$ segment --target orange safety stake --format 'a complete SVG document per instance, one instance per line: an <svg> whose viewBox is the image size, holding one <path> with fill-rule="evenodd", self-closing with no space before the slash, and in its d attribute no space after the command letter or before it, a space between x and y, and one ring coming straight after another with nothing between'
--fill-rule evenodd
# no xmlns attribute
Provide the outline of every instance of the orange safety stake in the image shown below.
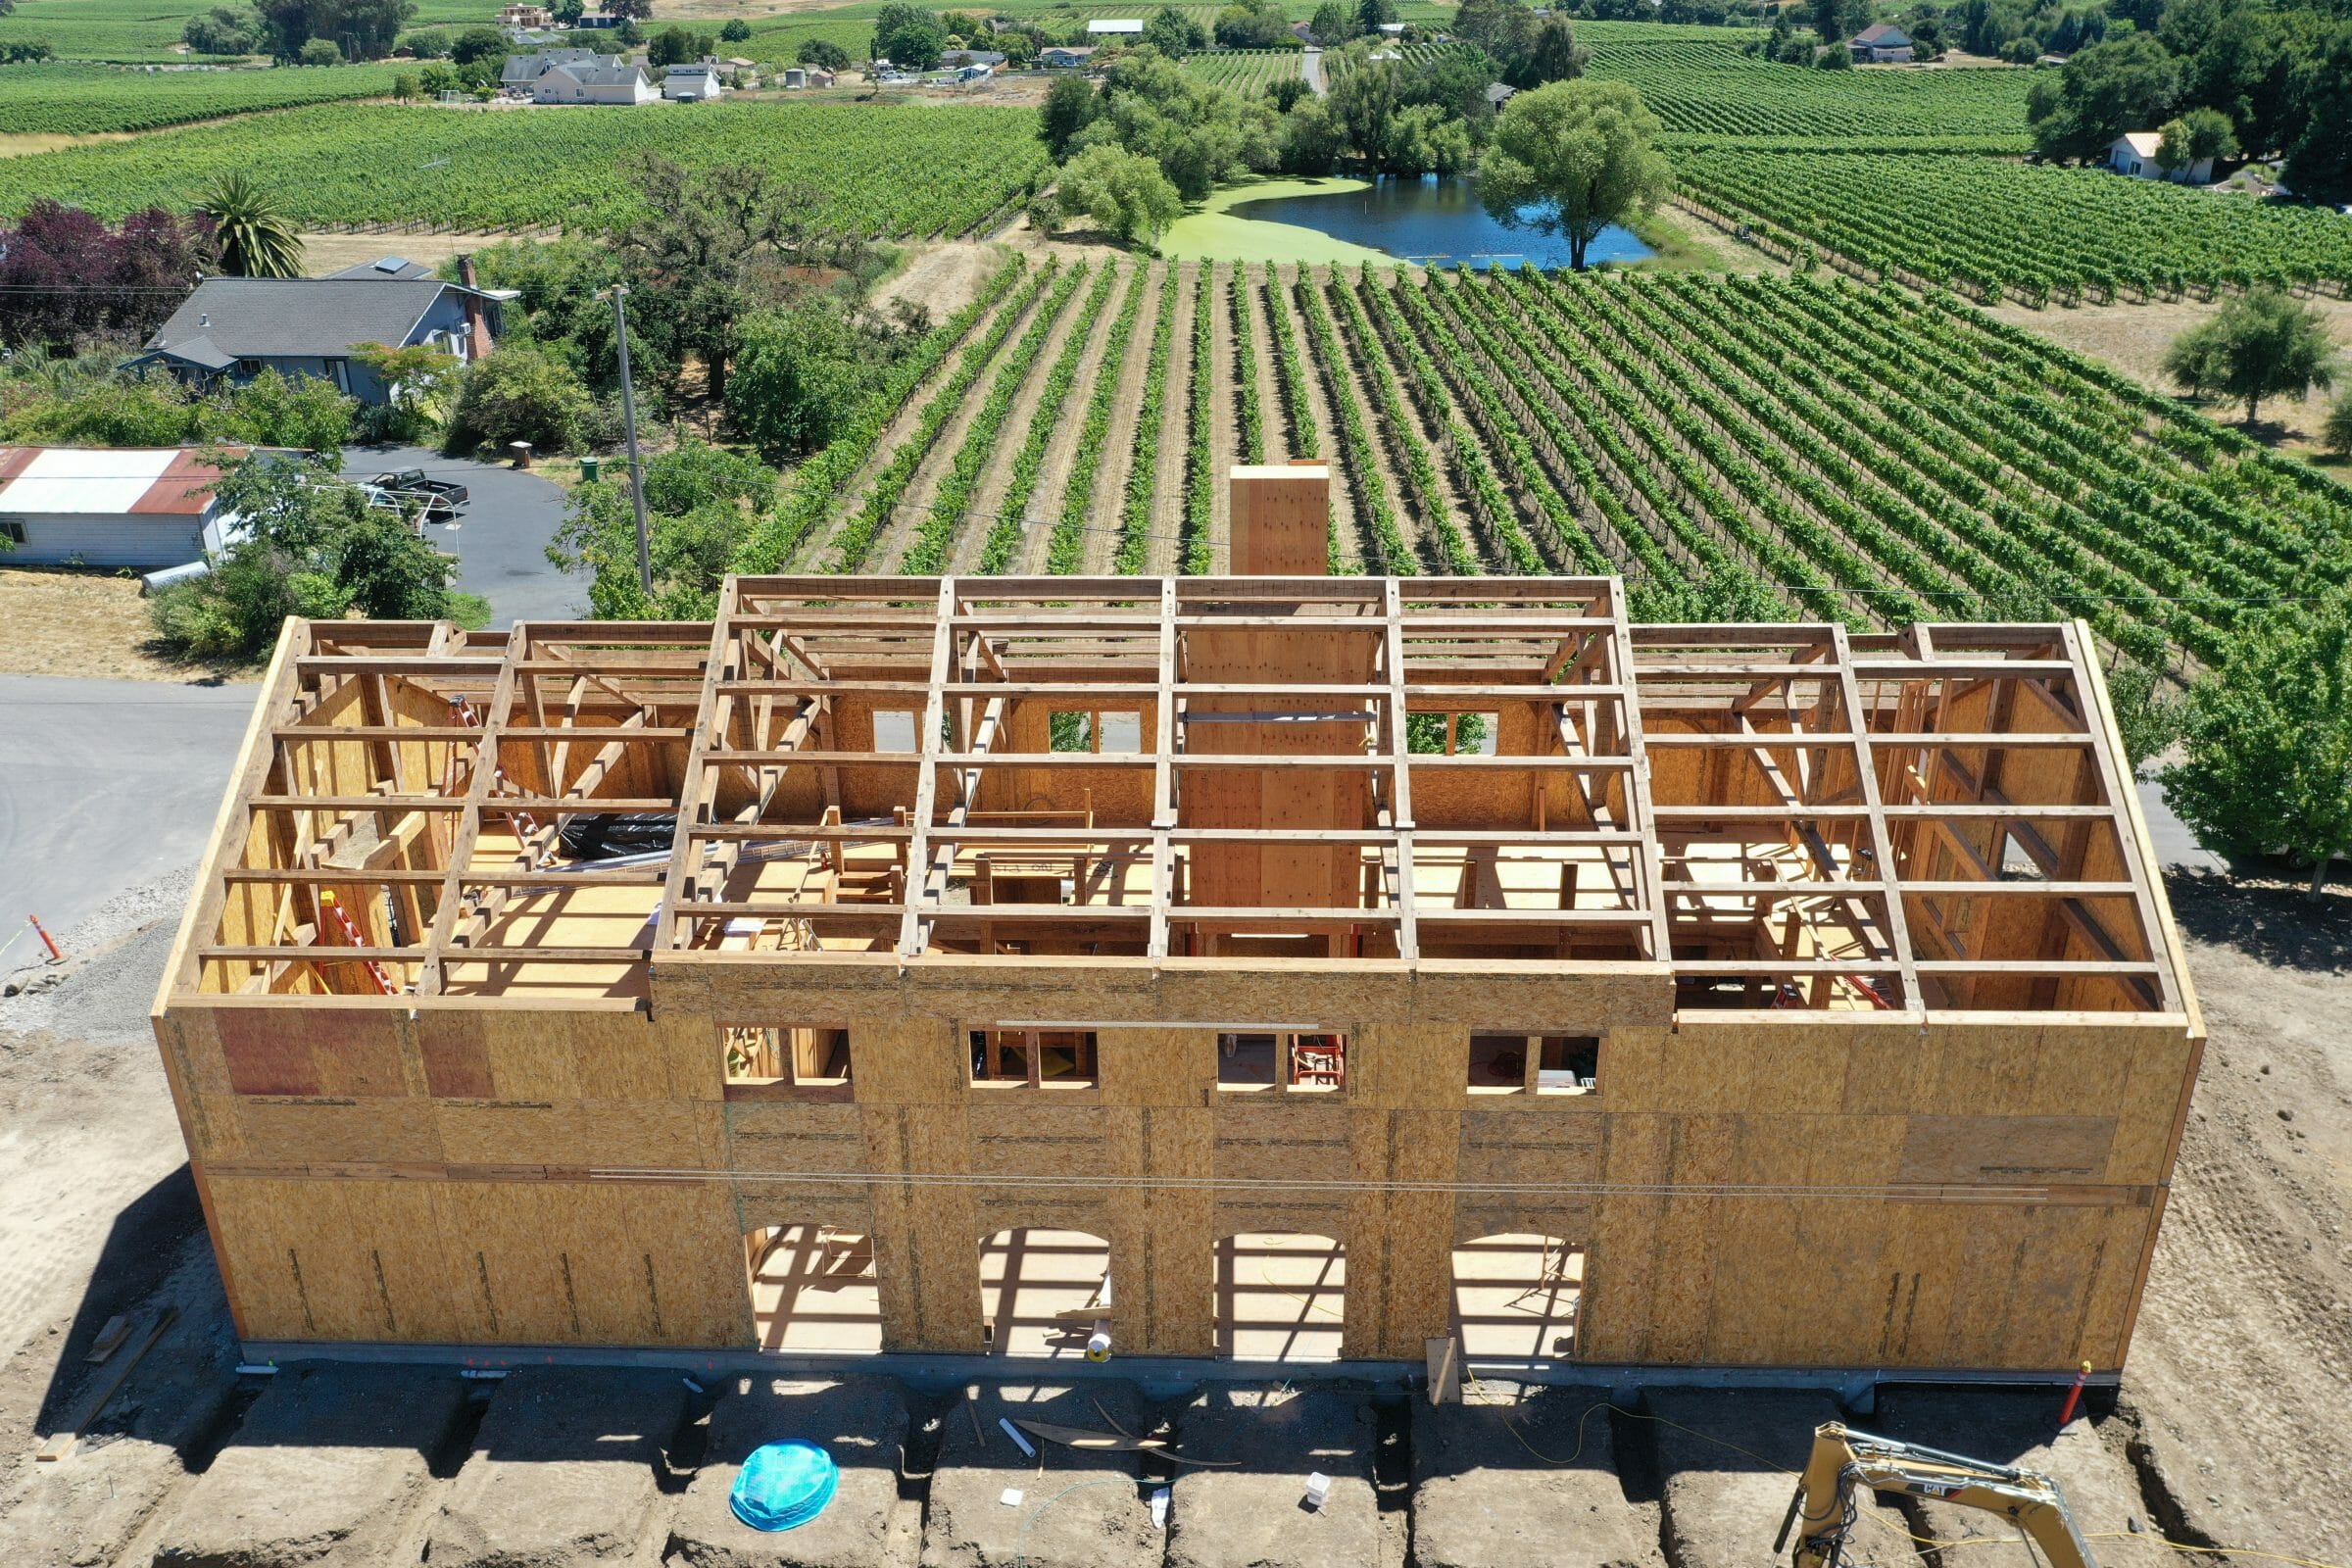
<svg viewBox="0 0 2352 1568"><path fill-rule="evenodd" d="M62 962L64 956L56 942L41 924L36 915L27 914L28 922L40 938L49 953L52 961Z"/></svg>
<svg viewBox="0 0 2352 1568"><path fill-rule="evenodd" d="M2081 1364L2081 1368L2065 1399L2058 1425L2062 1431L2074 1419L2080 1404L2087 1379L2093 1369L2092 1363L2086 1361Z"/></svg>

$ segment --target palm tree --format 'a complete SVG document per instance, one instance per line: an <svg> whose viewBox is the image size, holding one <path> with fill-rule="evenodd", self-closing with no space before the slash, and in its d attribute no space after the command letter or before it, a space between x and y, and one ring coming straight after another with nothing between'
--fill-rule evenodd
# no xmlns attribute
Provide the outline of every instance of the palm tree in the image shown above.
<svg viewBox="0 0 2352 1568"><path fill-rule="evenodd" d="M303 260L303 246L296 226L272 199L242 172L228 172L218 177L199 203L199 210L214 220L222 269L227 274L252 277L299 277Z"/></svg>

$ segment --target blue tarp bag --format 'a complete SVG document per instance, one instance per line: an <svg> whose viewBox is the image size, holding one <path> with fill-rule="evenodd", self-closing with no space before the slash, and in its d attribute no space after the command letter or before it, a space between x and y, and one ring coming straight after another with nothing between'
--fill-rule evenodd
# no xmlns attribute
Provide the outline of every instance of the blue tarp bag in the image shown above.
<svg viewBox="0 0 2352 1568"><path fill-rule="evenodd" d="M759 1531L779 1532L799 1527L817 1517L833 1498L838 1485L838 1468L821 1446L804 1441L794 1440L761 1446L746 1459L731 1493L731 1509L744 1524Z"/></svg>

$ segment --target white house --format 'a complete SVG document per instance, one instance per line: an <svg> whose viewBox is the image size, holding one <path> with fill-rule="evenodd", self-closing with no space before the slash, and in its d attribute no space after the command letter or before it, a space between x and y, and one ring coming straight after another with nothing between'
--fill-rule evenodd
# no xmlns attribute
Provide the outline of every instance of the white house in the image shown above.
<svg viewBox="0 0 2352 1568"><path fill-rule="evenodd" d="M13 547L2 558L12 564L151 568L196 562L233 541L234 514L224 514L209 486L220 470L197 460L197 448L126 449L0 447L0 537Z"/></svg>
<svg viewBox="0 0 2352 1568"><path fill-rule="evenodd" d="M624 105L654 103L661 96L640 68L632 64L605 61L600 56L600 63L559 66L543 74L532 85L532 101L536 104L578 104Z"/></svg>
<svg viewBox="0 0 2352 1568"><path fill-rule="evenodd" d="M1885 63L1910 63L1913 59L1913 41L1905 31L1891 24L1880 23L1865 28L1847 42L1852 60L1858 64Z"/></svg>
<svg viewBox="0 0 2352 1568"><path fill-rule="evenodd" d="M718 99L725 90L720 68L710 63L670 66L662 83L661 96L671 101L705 101Z"/></svg>
<svg viewBox="0 0 2352 1568"><path fill-rule="evenodd" d="M2118 172L2140 178L2167 179L2182 183L2202 185L2210 181L2213 174L2213 158L2201 158L2183 168L2168 172L2156 161L2162 137L2156 131L2135 131L2122 134L2110 144L2105 160L2108 167Z"/></svg>
<svg viewBox="0 0 2352 1568"><path fill-rule="evenodd" d="M1146 26L1142 19L1109 20L1098 19L1089 22L1087 30L1090 37L1104 38L1141 37Z"/></svg>

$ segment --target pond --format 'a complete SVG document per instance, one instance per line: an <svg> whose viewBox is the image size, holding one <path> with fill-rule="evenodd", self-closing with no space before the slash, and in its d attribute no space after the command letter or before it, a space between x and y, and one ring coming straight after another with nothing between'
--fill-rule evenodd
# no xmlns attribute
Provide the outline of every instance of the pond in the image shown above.
<svg viewBox="0 0 2352 1568"><path fill-rule="evenodd" d="M1234 218L1298 225L1412 262L1484 268L1496 262L1565 269L1571 261L1567 239L1529 228L1508 228L1485 212L1471 178L1428 175L1416 177L1384 176L1368 187L1236 201L1229 210ZM1654 252L1629 229L1612 224L1593 240L1587 253L1588 265L1638 262Z"/></svg>

